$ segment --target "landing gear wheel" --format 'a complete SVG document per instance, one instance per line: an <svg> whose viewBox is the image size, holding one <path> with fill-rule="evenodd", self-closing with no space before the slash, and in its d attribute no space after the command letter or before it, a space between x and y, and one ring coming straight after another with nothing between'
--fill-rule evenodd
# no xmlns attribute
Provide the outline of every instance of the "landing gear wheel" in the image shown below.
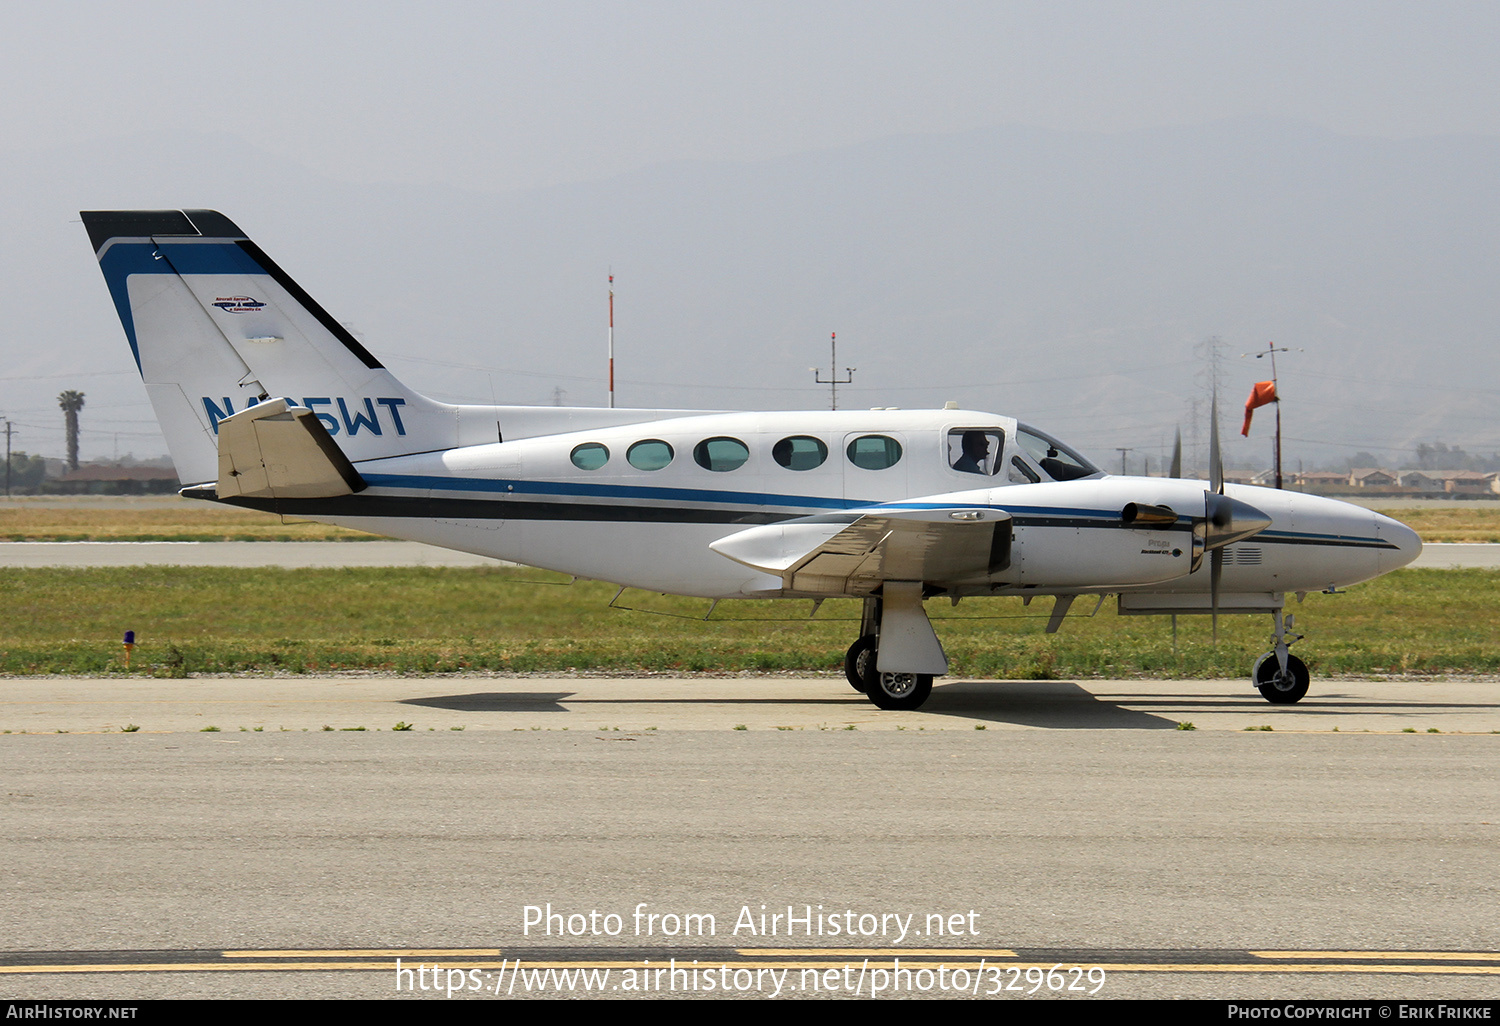
<svg viewBox="0 0 1500 1026"><path fill-rule="evenodd" d="M867 678L865 692L867 696L877 707L886 710L913 710L919 708L931 694L934 676L928 674L898 673L881 673L873 669L875 660L873 652L869 662L872 671Z"/></svg>
<svg viewBox="0 0 1500 1026"><path fill-rule="evenodd" d="M866 679L874 670L874 661L876 650L877 635L864 635L851 645L846 654L844 666L847 680L855 690L865 694L867 688Z"/></svg>
<svg viewBox="0 0 1500 1026"><path fill-rule="evenodd" d="M1295 655L1288 655L1286 673L1281 672L1275 652L1267 652L1258 659L1254 666L1252 677L1254 683L1264 698L1274 704L1289 704L1296 703L1305 696L1309 688L1310 676L1305 664Z"/></svg>

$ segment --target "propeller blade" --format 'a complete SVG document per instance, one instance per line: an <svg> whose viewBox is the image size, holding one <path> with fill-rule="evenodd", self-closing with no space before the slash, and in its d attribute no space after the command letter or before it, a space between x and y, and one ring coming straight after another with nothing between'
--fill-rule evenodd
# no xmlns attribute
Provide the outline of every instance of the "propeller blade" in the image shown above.
<svg viewBox="0 0 1500 1026"><path fill-rule="evenodd" d="M1224 556L1224 548L1217 548L1212 551L1210 573L1211 617L1214 643L1217 644L1218 638L1217 627L1219 603L1220 585Z"/></svg>
<svg viewBox="0 0 1500 1026"><path fill-rule="evenodd" d="M1182 478L1182 440L1180 426L1177 427L1175 440L1169 475L1172 478Z"/></svg>
<svg viewBox="0 0 1500 1026"><path fill-rule="evenodd" d="M1212 397L1211 414L1210 461L1209 470L1211 491L1220 495L1224 495L1224 478L1222 462L1217 409L1217 394L1216 389Z"/></svg>

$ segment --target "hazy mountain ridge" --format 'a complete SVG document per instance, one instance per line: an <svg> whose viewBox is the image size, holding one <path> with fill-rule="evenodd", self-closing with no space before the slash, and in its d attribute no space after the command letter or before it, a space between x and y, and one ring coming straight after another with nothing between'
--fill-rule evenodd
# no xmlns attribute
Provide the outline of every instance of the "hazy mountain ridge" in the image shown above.
<svg viewBox="0 0 1500 1026"><path fill-rule="evenodd" d="M1213 334L1224 338L1224 429L1233 432L1248 383L1268 375L1263 362L1236 358L1271 341L1305 349L1281 361L1288 436L1343 443L1342 447L1295 446L1311 460L1440 438L1480 453L1500 446L1495 416L1498 237L1500 139L1450 137L1395 141L1348 137L1292 122L1239 121L1110 135L1005 127L945 136L906 136L752 163L673 162L594 182L494 195L408 185L340 185L223 135L121 140L82 150L0 155L0 168L24 201L0 213L12 245L4 250L13 355L5 375L134 370L80 227L66 223L80 207L213 205L227 213L398 372L445 398L549 403L560 386L571 404L603 403L606 271L616 274L620 404L785 409L827 404L808 367L828 364L828 331L839 331L839 365L858 367L847 406L960 404L1020 416L1075 441L1105 464L1114 446L1162 447L1202 387L1192 345ZM139 384L119 373L109 378L0 380L0 409L28 422L64 386L89 392L83 431L106 431L106 417L145 419ZM1256 459L1268 450L1262 438L1234 443L1237 455ZM489 376L425 359L495 369ZM49 452L33 430L29 449Z"/></svg>

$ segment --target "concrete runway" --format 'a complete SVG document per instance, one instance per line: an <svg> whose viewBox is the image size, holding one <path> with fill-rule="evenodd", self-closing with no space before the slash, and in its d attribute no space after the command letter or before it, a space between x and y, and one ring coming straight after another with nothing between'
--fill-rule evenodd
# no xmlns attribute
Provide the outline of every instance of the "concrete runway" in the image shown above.
<svg viewBox="0 0 1500 1026"><path fill-rule="evenodd" d="M0 542L0 567L173 565L245 567L278 566L293 568L375 566L505 566L501 561L413 542L393 541L355 542ZM1500 569L1500 544L1428 544L1412 567Z"/></svg>
<svg viewBox="0 0 1500 1026"><path fill-rule="evenodd" d="M0 829L0 901L9 912L0 968L8 998L397 997L396 964L464 968L462 996L582 996L581 982L514 989L515 965L610 968L600 995L626 997L626 971L693 963L747 984L731 993L770 997L780 966L784 996L844 994L873 967L964 966L984 995L1025 998L1027 966L1078 968L1083 989L1035 995L1087 997L1091 967L1104 973L1098 998L1500 998L1500 949L1494 917L1500 883L1500 688L1495 681L1317 681L1303 704L1275 708L1235 681L958 682L941 685L920 713L881 713L835 678L376 678L3 681L0 730L0 758L5 806ZM555 929L526 926L551 904ZM823 935L786 920L816 914ZM400 996L432 999L413 979Z"/></svg>
<svg viewBox="0 0 1500 1026"><path fill-rule="evenodd" d="M10 679L0 682L1 900L10 911L0 969L8 998L437 997L435 965L459 997L584 996L583 982L526 977L527 970L610 970L594 996L867 996L880 978L899 988L893 958L920 974L892 996L1307 999L1500 998L1500 944L1493 926L1500 866L1500 681L1316 681L1303 704L1271 707L1242 681L943 682L920 712L879 712L837 678L363 677L336 678ZM406 542L0 543L0 566L481 566L497 561ZM743 918L788 910L853 925L909 922L912 935L746 931ZM1500 545L1429 545L1416 565L1500 567ZM705 971L682 979L688 990L631 992L627 975L673 964ZM637 933L644 915L713 917L711 934ZM549 906L564 918L551 937L527 928L528 908ZM618 934L566 931L594 914L620 916ZM973 991L931 980L938 966L963 968Z"/></svg>
<svg viewBox="0 0 1500 1026"><path fill-rule="evenodd" d="M132 723L145 732L251 731L389 730L399 722L414 723L419 730L474 731L597 730L621 731L844 730L1174 730L1186 721L1200 731L1243 731L1268 725L1281 732L1422 732L1500 734L1500 681L1429 679L1382 681L1314 679L1308 698L1292 706L1271 706L1244 680L939 681L924 708L910 712L879 711L840 678L739 676L609 678L601 676L455 677L413 678L368 675L348 677L129 679L23 677L0 679L0 730L10 733L113 733Z"/></svg>

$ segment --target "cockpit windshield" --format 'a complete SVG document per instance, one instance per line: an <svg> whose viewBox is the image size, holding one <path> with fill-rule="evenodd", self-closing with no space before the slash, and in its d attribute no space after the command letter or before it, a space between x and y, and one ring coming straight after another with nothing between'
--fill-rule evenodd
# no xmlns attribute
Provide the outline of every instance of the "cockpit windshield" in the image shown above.
<svg viewBox="0 0 1500 1026"><path fill-rule="evenodd" d="M1099 474L1100 470L1079 454L1050 436L1026 425L1018 425L1016 439L1025 452L1034 460L1039 468L1054 481L1068 481Z"/></svg>

